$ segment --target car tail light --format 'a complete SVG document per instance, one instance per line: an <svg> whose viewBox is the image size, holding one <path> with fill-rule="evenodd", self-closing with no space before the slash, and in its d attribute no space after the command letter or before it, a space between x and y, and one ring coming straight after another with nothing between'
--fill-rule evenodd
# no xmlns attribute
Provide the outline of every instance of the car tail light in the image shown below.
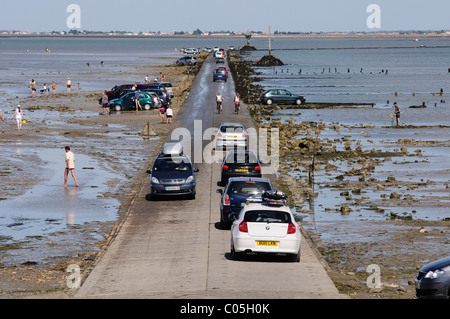
<svg viewBox="0 0 450 319"><path fill-rule="evenodd" d="M243 138L247 138L247 134L243 134L242 136Z"/></svg>
<svg viewBox="0 0 450 319"><path fill-rule="evenodd" d="M240 223L239 226L239 231L242 232L247 233L248 231L247 222L244 221Z"/></svg>
<svg viewBox="0 0 450 319"><path fill-rule="evenodd" d="M224 198L224 205L230 205L230 199L229 195L226 195Z"/></svg>
<svg viewBox="0 0 450 319"><path fill-rule="evenodd" d="M288 227L287 234L295 234L296 232L297 227L292 223L289 223Z"/></svg>
<svg viewBox="0 0 450 319"><path fill-rule="evenodd" d="M222 168L224 170L229 170L229 167L227 165L223 165Z"/></svg>
<svg viewBox="0 0 450 319"><path fill-rule="evenodd" d="M261 166L257 165L254 169L256 171L260 171L261 170Z"/></svg>

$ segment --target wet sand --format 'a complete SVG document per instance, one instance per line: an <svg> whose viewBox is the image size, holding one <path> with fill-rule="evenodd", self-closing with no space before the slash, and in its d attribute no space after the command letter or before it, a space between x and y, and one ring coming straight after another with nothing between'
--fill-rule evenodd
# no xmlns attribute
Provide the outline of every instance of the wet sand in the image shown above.
<svg viewBox="0 0 450 319"><path fill-rule="evenodd" d="M448 149L448 138L434 139L448 128L433 126L434 133L419 141L413 130L424 128L392 128L387 121L378 127L332 122L315 114L303 124L307 111L301 109L302 117L280 109L275 121L271 118L272 113L262 109L255 119L260 126L281 128L281 164L278 183L289 193L292 206L304 219L303 226L327 263L330 275L339 289L354 298L414 298L414 275L422 265L448 254L450 222L442 219L448 209L448 173L446 161L441 161L442 149ZM84 163L77 165L77 176L80 182L79 191L90 193L82 198L88 206L91 199L100 209L119 213L108 221L77 222L71 223L72 217L64 211L61 216L54 217L41 214L42 224L48 229L62 225L64 229L47 235L26 237L24 241L16 242L6 238L0 238L1 251L0 280L3 298L37 297L42 298L62 298L71 297L65 281L67 265L75 263L88 271L92 261L109 240L118 219L126 212L126 208L135 195L134 186L145 181L145 172L169 131L168 125L159 123L159 117L156 110L145 112L124 112L107 116L98 115L101 110L97 102L100 92L84 92L68 95L63 93L55 97L26 98L23 102L26 117L30 120L19 133L13 123L0 123L0 142L2 146L0 176L2 183L8 185L0 190L1 203L17 198L29 198L45 185L46 190L41 201L47 201L75 190L70 175L68 191L60 186L63 182L63 147L69 144ZM179 88L180 97L175 103L175 117L192 78L162 66L154 67L143 73L159 73L161 67L172 83ZM305 148L292 142L302 134L304 146L314 139L319 132L320 149L314 171L314 188L308 182L310 155ZM373 292L364 284L369 274L366 270L369 264L377 264L381 266L383 288ZM149 120L160 138L145 139L139 134ZM14 230L36 221L25 219L8 222L6 229ZM380 128L407 136L393 138L375 131ZM437 169L430 175L429 164L437 165ZM102 176L108 172L108 181L103 181L96 174ZM436 211L438 218L430 218L430 211ZM103 199L110 204L111 208L101 204ZM3 114L7 118L11 117L11 111ZM46 150L52 151L45 156L40 155Z"/></svg>
<svg viewBox="0 0 450 319"><path fill-rule="evenodd" d="M116 225L124 215L135 194L136 186L149 178L146 172L171 129L171 124L160 123L159 110L113 112L109 115L102 115L102 109L98 103L101 91L61 93L54 95L10 99L22 105L27 122L20 132L12 120L13 109L2 109L6 121L0 123L0 180L3 186L0 190L0 224L2 231L0 238L0 289L2 298L18 298L36 295L42 297L49 293L52 298L66 298L70 292L66 285L67 265L79 264L83 271L87 270L98 253L110 240ZM139 68L141 74L157 74L161 71L175 87L175 96L173 100L174 120L188 92L193 76L185 75L186 67L177 67L172 64ZM80 186L76 187L69 173L68 188L64 188L64 145L69 145L75 156L75 170ZM94 72L82 75L88 80L100 76L114 79L115 73L106 74L102 69L102 75ZM156 136L146 134L147 123L156 132ZM118 75L121 79L125 76L123 72Z"/></svg>

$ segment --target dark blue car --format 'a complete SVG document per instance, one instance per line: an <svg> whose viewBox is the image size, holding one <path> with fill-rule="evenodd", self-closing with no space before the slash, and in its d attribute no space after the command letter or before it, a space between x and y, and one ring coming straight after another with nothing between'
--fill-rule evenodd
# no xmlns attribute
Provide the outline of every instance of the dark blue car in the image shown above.
<svg viewBox="0 0 450 319"><path fill-rule="evenodd" d="M213 82L221 80L226 82L227 80L227 73L225 69L223 68L216 68L213 72Z"/></svg>
<svg viewBox="0 0 450 319"><path fill-rule="evenodd" d="M165 196L177 196L184 195L188 196L192 199L195 199L196 191L196 183L195 174L198 170L193 167L189 157L181 152L177 154L169 154L164 152L156 158L152 170L147 172L151 174L150 181L150 195L152 200L158 197Z"/></svg>
<svg viewBox="0 0 450 319"><path fill-rule="evenodd" d="M220 207L220 220L222 229L229 229L235 218L231 215L238 215L242 208L245 204L248 197L256 197L261 196L264 192L273 190L270 180L265 178L249 177L233 177L229 179L224 190L218 188L217 192L222 195Z"/></svg>
<svg viewBox="0 0 450 319"><path fill-rule="evenodd" d="M418 273L415 279L416 297L420 299L450 299L450 256L430 263L422 267Z"/></svg>

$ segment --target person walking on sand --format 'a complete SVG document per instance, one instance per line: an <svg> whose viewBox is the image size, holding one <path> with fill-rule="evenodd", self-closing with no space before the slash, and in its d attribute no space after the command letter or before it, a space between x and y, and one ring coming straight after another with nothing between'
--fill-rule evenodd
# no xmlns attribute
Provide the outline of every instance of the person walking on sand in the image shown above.
<svg viewBox="0 0 450 319"><path fill-rule="evenodd" d="M162 72L160 72L160 82L164 82L164 77Z"/></svg>
<svg viewBox="0 0 450 319"><path fill-rule="evenodd" d="M396 119L397 126L400 126L400 116L401 112L397 104L397 102L394 102L394 115Z"/></svg>
<svg viewBox="0 0 450 319"><path fill-rule="evenodd" d="M55 95L56 91L56 84L53 80L52 82L52 95Z"/></svg>
<svg viewBox="0 0 450 319"><path fill-rule="evenodd" d="M110 116L110 111L108 105L109 100L107 95L105 90L102 96L102 101L103 115L106 115L106 110Z"/></svg>
<svg viewBox="0 0 450 319"><path fill-rule="evenodd" d="M18 130L22 130L22 126L24 118L23 112L20 106L21 105L18 105L15 111L13 118L13 120L16 120Z"/></svg>
<svg viewBox="0 0 450 319"><path fill-rule="evenodd" d="M165 119L166 109L163 105L159 110L160 120L161 123L164 123Z"/></svg>
<svg viewBox="0 0 450 319"><path fill-rule="evenodd" d="M36 90L37 86L37 85L34 79L32 79L29 84L29 86L31 90L31 96L34 97L35 95Z"/></svg>
<svg viewBox="0 0 450 319"><path fill-rule="evenodd" d="M67 78L66 85L67 89L67 93L70 93L71 91L72 82L71 82L70 78Z"/></svg>
<svg viewBox="0 0 450 319"><path fill-rule="evenodd" d="M140 108L142 111L142 105L141 107L139 99L140 91L141 90L136 90L134 96L135 104L136 108L136 112L138 112L138 108Z"/></svg>
<svg viewBox="0 0 450 319"><path fill-rule="evenodd" d="M169 104L166 110L167 124L172 124L173 111L170 105Z"/></svg>
<svg viewBox="0 0 450 319"><path fill-rule="evenodd" d="M65 149L66 154L65 155L65 168L64 179L64 183L63 187L67 187L67 186L68 175L70 171L75 182L75 186L78 187L79 186L75 173L75 167L74 163L75 161L75 157L69 146L66 146Z"/></svg>

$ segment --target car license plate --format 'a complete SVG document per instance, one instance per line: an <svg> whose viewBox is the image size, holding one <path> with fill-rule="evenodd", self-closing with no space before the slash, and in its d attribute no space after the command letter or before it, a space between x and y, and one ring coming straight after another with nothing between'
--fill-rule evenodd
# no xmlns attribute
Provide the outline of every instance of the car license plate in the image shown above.
<svg viewBox="0 0 450 319"><path fill-rule="evenodd" d="M257 241L257 245L260 246L278 246L278 242L276 241Z"/></svg>
<svg viewBox="0 0 450 319"><path fill-rule="evenodd" d="M234 139L238 138L236 137L238 136L229 136L229 138Z"/></svg>
<svg viewBox="0 0 450 319"><path fill-rule="evenodd" d="M169 191L173 191L180 190L180 187L178 186L169 186L164 188L166 189L164 190Z"/></svg>
<svg viewBox="0 0 450 319"><path fill-rule="evenodd" d="M234 171L239 172L248 172L248 169L237 169Z"/></svg>

